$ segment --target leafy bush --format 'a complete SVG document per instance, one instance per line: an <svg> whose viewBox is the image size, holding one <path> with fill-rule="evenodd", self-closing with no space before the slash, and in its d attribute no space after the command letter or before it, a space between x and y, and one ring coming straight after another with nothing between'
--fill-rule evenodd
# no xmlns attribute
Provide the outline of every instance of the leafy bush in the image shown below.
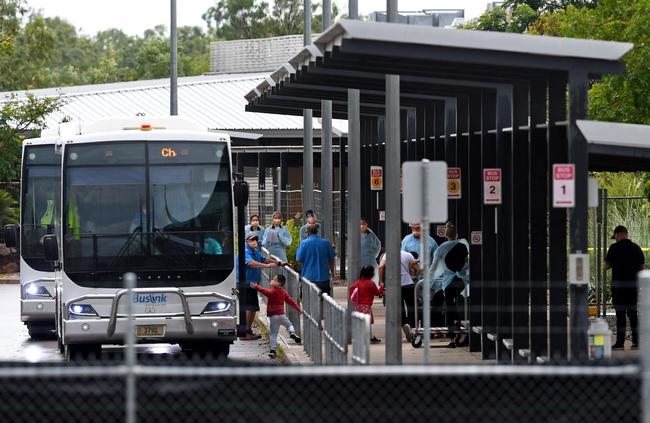
<svg viewBox="0 0 650 423"><path fill-rule="evenodd" d="M295 270L299 270L299 265L295 258L298 247L300 243L299 230L300 230L301 222L299 221L297 222L293 219L289 219L284 223L292 238L292 243L286 249L287 258L290 264Z"/></svg>
<svg viewBox="0 0 650 423"><path fill-rule="evenodd" d="M16 201L8 192L4 191L0 191L0 225L3 226L7 224L18 223L18 211Z"/></svg>

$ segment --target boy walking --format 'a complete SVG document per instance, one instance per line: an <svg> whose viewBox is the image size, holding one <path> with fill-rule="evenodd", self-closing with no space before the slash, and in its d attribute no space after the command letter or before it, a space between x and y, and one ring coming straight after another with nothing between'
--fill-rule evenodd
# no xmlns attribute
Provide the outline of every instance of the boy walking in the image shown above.
<svg viewBox="0 0 650 423"><path fill-rule="evenodd" d="M302 314L302 309L298 303L283 289L286 279L283 275L277 275L270 281L271 289L266 289L255 283L250 284L251 288L255 289L267 297L267 314L270 320L270 348L269 357L275 360L276 354L277 336L281 325L286 327L289 332L290 336L297 344L301 344L301 338L295 333L295 329L285 313L285 302Z"/></svg>

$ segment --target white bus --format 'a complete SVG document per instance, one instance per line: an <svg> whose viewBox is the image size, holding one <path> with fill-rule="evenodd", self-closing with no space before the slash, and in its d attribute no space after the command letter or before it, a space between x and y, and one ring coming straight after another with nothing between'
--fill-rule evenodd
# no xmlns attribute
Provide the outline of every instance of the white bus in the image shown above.
<svg viewBox="0 0 650 423"><path fill-rule="evenodd" d="M234 266L233 206L229 136L205 131L190 121L175 117L115 119L100 121L83 129L80 134L63 140L61 243L45 253L49 259L60 258L56 284L56 318L60 347L68 358L97 353L103 344L122 344L127 330L126 305L128 299L123 280L124 272L137 274L137 286L132 296L137 339L141 343L178 343L184 349L207 351L225 356L236 337L237 314Z"/></svg>
<svg viewBox="0 0 650 423"><path fill-rule="evenodd" d="M43 239L45 235L56 233L59 225L61 155L55 153L55 144L57 137L44 137L24 140L22 148L20 215L20 226L8 225L5 229L5 236L8 246L20 249L20 319L26 324L30 336L35 339L53 336L55 327L54 322L55 298L54 266L52 262L44 260Z"/></svg>

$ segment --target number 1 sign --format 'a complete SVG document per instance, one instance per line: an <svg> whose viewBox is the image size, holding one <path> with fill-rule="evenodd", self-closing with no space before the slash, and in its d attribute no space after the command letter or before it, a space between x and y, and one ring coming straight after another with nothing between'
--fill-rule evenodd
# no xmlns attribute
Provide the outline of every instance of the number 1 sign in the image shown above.
<svg viewBox="0 0 650 423"><path fill-rule="evenodd" d="M570 208L575 207L575 168L574 164L553 164L553 207L558 208Z"/></svg>

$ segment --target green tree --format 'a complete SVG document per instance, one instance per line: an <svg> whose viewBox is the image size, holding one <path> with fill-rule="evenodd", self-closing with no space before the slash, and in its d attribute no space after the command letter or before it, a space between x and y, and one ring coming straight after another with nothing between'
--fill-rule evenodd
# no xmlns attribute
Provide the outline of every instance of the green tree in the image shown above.
<svg viewBox="0 0 650 423"><path fill-rule="evenodd" d="M45 125L45 118L51 113L59 109L64 101L58 97L51 97L40 99L29 93L25 99L19 99L15 96L10 97L5 103L0 106L0 180L7 181L17 180L20 175L20 153L22 140L25 134L34 131L39 132Z"/></svg>
<svg viewBox="0 0 650 423"><path fill-rule="evenodd" d="M471 29L487 31L522 33L526 31L529 25L537 20L539 14L527 4L520 4L515 6L512 10L502 7L497 7L485 12L477 19L460 26L460 28L467 29Z"/></svg>
<svg viewBox="0 0 650 423"><path fill-rule="evenodd" d="M629 42L634 44L634 48L623 57L626 66L625 75L605 76L602 81L594 82L590 90L590 108L589 113L591 119L646 124L650 124L650 48L650 0L600 0L600 4L594 8L581 8L569 7L565 10L551 14L543 14L536 23L531 26L532 32L547 35Z"/></svg>
<svg viewBox="0 0 650 423"><path fill-rule="evenodd" d="M600 0L504 0L503 8L514 7L521 5L525 5L537 12L555 12L559 10L564 10L571 6L579 8L584 7L592 8L597 6Z"/></svg>
<svg viewBox="0 0 650 423"><path fill-rule="evenodd" d="M216 4L208 9L202 16L206 22L210 31L214 36L228 40L259 38L267 36L267 20L269 4L265 2L256 0L219 0Z"/></svg>

